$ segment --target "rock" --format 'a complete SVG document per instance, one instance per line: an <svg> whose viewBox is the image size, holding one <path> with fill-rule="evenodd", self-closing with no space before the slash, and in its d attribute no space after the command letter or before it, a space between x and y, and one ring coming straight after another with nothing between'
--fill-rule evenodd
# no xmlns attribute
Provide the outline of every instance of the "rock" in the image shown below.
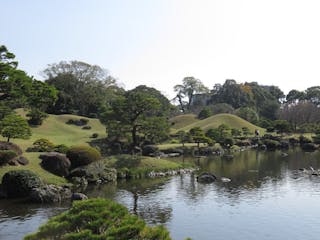
<svg viewBox="0 0 320 240"><path fill-rule="evenodd" d="M23 197L27 197L31 194L30 193L34 188L38 188L43 185L43 184L40 178L34 173L28 170L14 170L8 172L3 176L2 181L2 185L3 191L6 195L8 198Z"/></svg>
<svg viewBox="0 0 320 240"><path fill-rule="evenodd" d="M16 158L16 161L21 165L25 165L29 164L29 163L28 159L23 156L20 156Z"/></svg>
<svg viewBox="0 0 320 240"><path fill-rule="evenodd" d="M110 168L102 161L97 161L85 166L83 166L73 169L70 174L70 177L84 177L90 183L94 183L100 180L104 182L112 182L116 181L117 177L117 173L116 169L112 168Z"/></svg>
<svg viewBox="0 0 320 240"><path fill-rule="evenodd" d="M210 173L205 172L203 173L198 176L197 177L197 181L201 183L210 183L214 182L217 178L215 175Z"/></svg>
<svg viewBox="0 0 320 240"><path fill-rule="evenodd" d="M231 179L225 177L221 177L221 181L225 183L230 182L231 182Z"/></svg>
<svg viewBox="0 0 320 240"><path fill-rule="evenodd" d="M144 145L142 148L142 155L147 156L154 156L158 150L159 150L157 146L153 145Z"/></svg>
<svg viewBox="0 0 320 240"><path fill-rule="evenodd" d="M71 162L70 161L66 156L67 155L55 152L49 152L51 153L42 154L40 155L40 159L42 159L41 166L48 171L59 176L63 176L65 177L69 175L69 170L71 166Z"/></svg>
<svg viewBox="0 0 320 240"><path fill-rule="evenodd" d="M317 146L313 143L303 143L301 146L302 150L307 151L311 151L311 152L316 150L317 148Z"/></svg>
<svg viewBox="0 0 320 240"><path fill-rule="evenodd" d="M283 157L287 157L288 155L288 153L282 152L281 155Z"/></svg>
<svg viewBox="0 0 320 240"><path fill-rule="evenodd" d="M65 199L70 199L71 195L71 191L68 187L62 186L48 185L46 185L41 187L32 189L32 190L29 196L29 200L32 202L37 203L56 203L60 202Z"/></svg>
<svg viewBox="0 0 320 240"><path fill-rule="evenodd" d="M73 201L78 200L85 200L89 198L84 194L82 193L73 193L71 197L72 202Z"/></svg>

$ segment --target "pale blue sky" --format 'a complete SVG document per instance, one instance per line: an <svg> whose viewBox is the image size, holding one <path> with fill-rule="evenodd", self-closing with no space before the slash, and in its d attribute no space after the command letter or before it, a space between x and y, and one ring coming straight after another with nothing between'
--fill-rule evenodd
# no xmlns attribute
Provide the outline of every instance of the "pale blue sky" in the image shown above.
<svg viewBox="0 0 320 240"><path fill-rule="evenodd" d="M216 83L222 83L227 79L233 78L239 82L256 81L262 84L276 85L286 92L294 88L301 90L314 85L320 85L319 61L320 57L320 35L319 31L320 17L320 3L316 0L145 0L1 0L0 43L6 45L16 56L21 68L31 75L40 78L39 74L48 64L65 60L78 60L99 65L105 68L129 89L142 83L157 88L170 97L174 96L173 85L180 83L184 76L193 76L200 79L210 88Z"/></svg>

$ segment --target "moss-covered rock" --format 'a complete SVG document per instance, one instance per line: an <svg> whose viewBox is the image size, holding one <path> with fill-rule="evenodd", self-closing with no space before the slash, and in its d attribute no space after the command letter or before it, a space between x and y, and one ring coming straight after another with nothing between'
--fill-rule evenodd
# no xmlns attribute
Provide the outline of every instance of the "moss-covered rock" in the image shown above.
<svg viewBox="0 0 320 240"><path fill-rule="evenodd" d="M49 152L51 153L41 154L39 158L42 159L41 166L48 171L59 176L63 176L65 177L69 175L69 170L71 166L71 162L70 161L66 156L67 155L55 152Z"/></svg>
<svg viewBox="0 0 320 240"><path fill-rule="evenodd" d="M8 198L23 197L28 197L33 189L36 188L41 187L43 184L41 180L38 175L37 175L31 171L27 170L14 170L8 172L3 176L2 181L2 187L4 192Z"/></svg>

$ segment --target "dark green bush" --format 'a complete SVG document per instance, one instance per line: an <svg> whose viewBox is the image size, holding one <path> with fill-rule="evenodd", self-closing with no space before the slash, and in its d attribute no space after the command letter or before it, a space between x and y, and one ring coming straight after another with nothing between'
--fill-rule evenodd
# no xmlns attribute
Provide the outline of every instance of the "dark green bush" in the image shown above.
<svg viewBox="0 0 320 240"><path fill-rule="evenodd" d="M30 193L33 188L41 187L42 183L42 182L38 175L29 170L16 170L12 171L6 172L2 179L2 186L4 190L8 197L27 197Z"/></svg>
<svg viewBox="0 0 320 240"><path fill-rule="evenodd" d="M277 140L266 139L264 141L263 139L263 144L266 145L267 149L274 150L280 147L280 142L276 141Z"/></svg>
<svg viewBox="0 0 320 240"><path fill-rule="evenodd" d="M11 150L0 150L0 166L3 165L7 164L9 161L17 157L18 156L16 152Z"/></svg>
<svg viewBox="0 0 320 240"><path fill-rule="evenodd" d="M61 153L66 154L69 149L66 145L62 144L58 145L57 145L53 147L52 151Z"/></svg>
<svg viewBox="0 0 320 240"><path fill-rule="evenodd" d="M84 126L81 128L84 130L90 130L92 127L88 125Z"/></svg>
<svg viewBox="0 0 320 240"><path fill-rule="evenodd" d="M33 109L25 116L29 117L28 123L31 125L38 126L42 125L44 119L48 117L48 114L37 109Z"/></svg>
<svg viewBox="0 0 320 240"><path fill-rule="evenodd" d="M74 168L78 167L79 166L87 165L101 158L101 155L99 151L95 148L88 146L72 146L67 152L67 156L71 162L71 167Z"/></svg>
<svg viewBox="0 0 320 240"><path fill-rule="evenodd" d="M66 124L70 124L78 126L84 126L88 124L89 120L84 118L82 118L78 120L76 119L69 119L66 123Z"/></svg>
<svg viewBox="0 0 320 240"><path fill-rule="evenodd" d="M98 133L93 133L91 136L91 138L97 138L99 136Z"/></svg>
<svg viewBox="0 0 320 240"><path fill-rule="evenodd" d="M51 239L89 239L113 239L126 240L124 239L147 240L170 240L169 232L163 226L150 227L141 219L134 215L131 215L125 207L119 204L106 199L88 199L90 200L79 201L75 201L71 209L57 216L52 218L44 225L40 227L38 232L34 234L25 237L26 240Z"/></svg>

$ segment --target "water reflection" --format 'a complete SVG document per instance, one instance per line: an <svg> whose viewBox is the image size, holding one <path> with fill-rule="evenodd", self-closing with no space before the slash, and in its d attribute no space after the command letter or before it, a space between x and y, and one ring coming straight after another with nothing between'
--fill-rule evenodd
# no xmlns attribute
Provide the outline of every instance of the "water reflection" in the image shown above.
<svg viewBox="0 0 320 240"><path fill-rule="evenodd" d="M196 181L196 174L179 175L174 177L125 181L121 181L116 184L98 185L91 186L87 190L87 194L91 197L110 198L126 206L129 211L142 217L150 224L163 224L168 227L174 239L183 239L188 236L197 239L297 239L317 239L320 234L319 223L320 210L318 206L320 199L320 176L313 176L299 170L301 168L309 169L311 165L315 170L320 168L320 152L308 153L302 152L298 149L290 149L285 157L280 151L269 152L257 151L248 151L237 153L233 159L221 159L220 157L175 159L178 161L183 161L198 164L202 171L213 172L218 178L223 177L231 178L231 182L226 183L219 181L212 184L201 184ZM19 218L20 223L28 222L31 218L33 224L38 224L56 213L60 208L47 208L43 206L29 206L6 202L0 201L0 238L13 229L10 224L16 228L15 218ZM297 215L300 221L295 220Z"/></svg>

